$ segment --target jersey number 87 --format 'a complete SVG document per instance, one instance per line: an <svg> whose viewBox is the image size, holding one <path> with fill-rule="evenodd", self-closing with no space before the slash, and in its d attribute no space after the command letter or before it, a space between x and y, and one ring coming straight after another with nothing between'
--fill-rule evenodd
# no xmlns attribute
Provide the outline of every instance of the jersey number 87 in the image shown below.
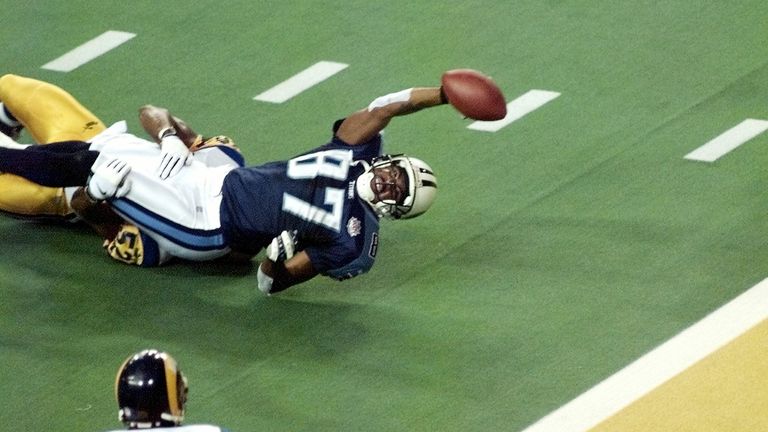
<svg viewBox="0 0 768 432"><path fill-rule="evenodd" d="M350 165L352 161L352 152L348 150L326 150L297 157L288 161L287 173L288 177L294 179L313 179L319 176L342 181L347 179ZM283 194L282 210L306 221L324 226L338 232L340 231L344 200L344 190L339 188L326 187L324 192L324 204L330 206L330 211L313 205L299 198L287 193Z"/></svg>

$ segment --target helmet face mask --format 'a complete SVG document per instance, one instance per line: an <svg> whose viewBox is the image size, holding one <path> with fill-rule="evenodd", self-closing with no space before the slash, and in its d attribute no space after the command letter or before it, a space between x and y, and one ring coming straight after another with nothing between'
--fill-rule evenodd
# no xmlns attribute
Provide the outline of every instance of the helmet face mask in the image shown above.
<svg viewBox="0 0 768 432"><path fill-rule="evenodd" d="M356 180L356 188L358 195L372 206L377 215L393 219L405 219L415 217L425 212L435 200L437 185L436 178L431 168L422 160L402 155L384 155L373 160L371 164L361 176ZM402 191L392 179L399 179L399 172L403 172L405 176L405 189L407 193L400 199L379 199L379 193L383 189ZM386 182L381 179L380 172L387 169L392 174Z"/></svg>
<svg viewBox="0 0 768 432"><path fill-rule="evenodd" d="M119 408L119 418L123 423L132 428L149 428L163 426L178 426L183 421L184 411L188 390L187 380L183 374L178 368L177 362L169 354L155 350L144 350L128 358L119 369L116 379L115 393Z"/></svg>

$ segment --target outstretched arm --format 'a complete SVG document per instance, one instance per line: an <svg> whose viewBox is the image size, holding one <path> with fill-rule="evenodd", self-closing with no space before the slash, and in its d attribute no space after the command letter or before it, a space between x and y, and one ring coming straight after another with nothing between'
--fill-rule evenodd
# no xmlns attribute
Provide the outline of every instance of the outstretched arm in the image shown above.
<svg viewBox="0 0 768 432"><path fill-rule="evenodd" d="M410 114L423 109L448 103L440 87L425 87L404 90L377 98L365 109L356 112L348 116L340 126L337 132L338 138L351 145L361 144L369 140L386 127L393 117Z"/></svg>

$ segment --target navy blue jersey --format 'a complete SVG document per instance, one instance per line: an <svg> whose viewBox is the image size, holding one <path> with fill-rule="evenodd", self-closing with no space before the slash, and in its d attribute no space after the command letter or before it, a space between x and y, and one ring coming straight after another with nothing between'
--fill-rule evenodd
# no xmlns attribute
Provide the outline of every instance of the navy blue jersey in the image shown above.
<svg viewBox="0 0 768 432"><path fill-rule="evenodd" d="M369 161L381 153L381 136L377 135L362 145L349 145L334 136L329 143L287 161L273 162L258 166L235 169L226 176L222 190L221 223L226 241L234 251L256 254L284 230L297 230L299 249L307 252L315 270L322 274L341 279L351 277L367 271L372 266L378 244L378 218L368 204L358 197L355 188L355 180L366 168L356 161Z"/></svg>

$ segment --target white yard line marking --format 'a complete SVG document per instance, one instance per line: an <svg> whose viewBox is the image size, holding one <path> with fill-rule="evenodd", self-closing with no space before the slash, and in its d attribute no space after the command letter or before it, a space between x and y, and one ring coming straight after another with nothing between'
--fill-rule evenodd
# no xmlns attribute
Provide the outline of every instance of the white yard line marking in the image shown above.
<svg viewBox="0 0 768 432"><path fill-rule="evenodd" d="M751 119L747 119L736 126L728 130L695 150L683 157L686 159L707 162L713 162L743 144L755 137L768 130L768 121L764 120Z"/></svg>
<svg viewBox="0 0 768 432"><path fill-rule="evenodd" d="M254 97L254 100L276 103L282 103L321 82L329 78L349 66L346 64L327 61L320 61L285 81L266 91Z"/></svg>
<svg viewBox="0 0 768 432"><path fill-rule="evenodd" d="M132 33L117 31L108 31L85 43L56 59L42 66L43 69L64 72L69 72L117 47L136 36Z"/></svg>
<svg viewBox="0 0 768 432"><path fill-rule="evenodd" d="M685 370L753 327L768 317L768 277L750 289L698 322L558 409L549 414L527 428L522 432L579 432L586 431L608 418L657 387Z"/></svg>
<svg viewBox="0 0 768 432"><path fill-rule="evenodd" d="M533 89L515 99L507 104L507 115L503 119L495 121L476 121L469 125L467 128L480 131L495 132L539 108L550 101L560 96L560 93L551 91Z"/></svg>

